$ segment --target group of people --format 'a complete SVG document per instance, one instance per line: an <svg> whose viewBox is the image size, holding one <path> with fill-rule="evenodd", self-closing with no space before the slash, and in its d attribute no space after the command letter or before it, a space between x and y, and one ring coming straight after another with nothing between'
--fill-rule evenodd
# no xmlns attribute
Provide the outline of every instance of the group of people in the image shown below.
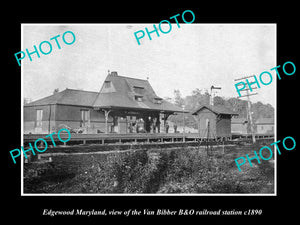
<svg viewBox="0 0 300 225"><path fill-rule="evenodd" d="M177 125L174 123L173 125L174 133L177 133ZM169 131L169 125L166 121L166 127L165 125L166 131L167 134Z"/></svg>
<svg viewBox="0 0 300 225"><path fill-rule="evenodd" d="M143 123L135 122L129 122L128 125L128 132L131 133L145 133L147 132L144 127L144 125ZM159 133L160 131L157 124L155 123L151 123L149 132L152 133ZM168 133L169 133L169 125L167 121L165 127L165 132ZM177 125L174 123L173 125L174 133L177 133Z"/></svg>
<svg viewBox="0 0 300 225"><path fill-rule="evenodd" d="M128 127L129 133L144 133L145 131L142 125L141 127L137 122L130 122L129 124L128 122Z"/></svg>

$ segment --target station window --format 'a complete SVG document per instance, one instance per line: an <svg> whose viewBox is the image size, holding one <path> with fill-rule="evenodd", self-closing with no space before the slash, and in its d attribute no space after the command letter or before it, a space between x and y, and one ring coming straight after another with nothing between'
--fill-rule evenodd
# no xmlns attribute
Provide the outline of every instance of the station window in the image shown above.
<svg viewBox="0 0 300 225"><path fill-rule="evenodd" d="M140 96L135 96L135 100L141 102L142 102L142 97Z"/></svg>
<svg viewBox="0 0 300 225"><path fill-rule="evenodd" d="M36 111L36 127L41 128L42 128L42 124L43 110L39 109L37 110Z"/></svg>
<svg viewBox="0 0 300 225"><path fill-rule="evenodd" d="M162 99L158 99L158 98L154 100L154 103L157 104L162 104Z"/></svg>
<svg viewBox="0 0 300 225"><path fill-rule="evenodd" d="M104 84L104 88L110 88L111 86L111 81L105 81Z"/></svg>
<svg viewBox="0 0 300 225"><path fill-rule="evenodd" d="M146 92L145 91L144 87L134 86L134 92L138 94L142 95Z"/></svg>

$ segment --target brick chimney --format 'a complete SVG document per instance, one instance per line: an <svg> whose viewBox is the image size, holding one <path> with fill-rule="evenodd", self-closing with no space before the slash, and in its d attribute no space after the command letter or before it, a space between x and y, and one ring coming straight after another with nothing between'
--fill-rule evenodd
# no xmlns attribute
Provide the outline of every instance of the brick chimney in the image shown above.
<svg viewBox="0 0 300 225"><path fill-rule="evenodd" d="M118 73L115 71L113 71L109 74L112 76L118 76Z"/></svg>

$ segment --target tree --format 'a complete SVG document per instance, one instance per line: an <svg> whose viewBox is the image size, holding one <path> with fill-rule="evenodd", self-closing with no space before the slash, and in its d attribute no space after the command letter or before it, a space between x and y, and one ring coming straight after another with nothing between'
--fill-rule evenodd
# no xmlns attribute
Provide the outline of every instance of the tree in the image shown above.
<svg viewBox="0 0 300 225"><path fill-rule="evenodd" d="M173 101L176 105L180 107L185 106L185 110L191 112L198 108L202 105L208 105L210 96L208 90L202 90L198 88L192 91L190 95L183 98L179 90L174 90L174 96ZM218 96L214 97L214 105L222 105L238 114L239 114L239 118L244 118L248 121L247 108L247 104L248 104L246 100L242 100L234 97L229 99ZM254 121L260 118L274 118L274 108L269 104L264 104L260 102L252 103L251 111L253 112L253 119ZM191 114L185 114L185 125L191 127L197 128L197 123ZM183 125L183 117L181 113L170 116L169 120L179 125Z"/></svg>
<svg viewBox="0 0 300 225"><path fill-rule="evenodd" d="M183 99L181 94L179 90L174 90L174 104L182 108L184 104L184 99Z"/></svg>
<svg viewBox="0 0 300 225"><path fill-rule="evenodd" d="M192 91L192 96L197 96L201 95L201 91L202 92L199 88L196 88L196 89Z"/></svg>
<svg viewBox="0 0 300 225"><path fill-rule="evenodd" d="M24 98L23 101L23 105L30 103L32 100L31 98Z"/></svg>
<svg viewBox="0 0 300 225"><path fill-rule="evenodd" d="M231 98L226 101L225 102L225 107L229 108L230 109L238 114L239 114L239 118L247 118L247 101L236 98Z"/></svg>
<svg viewBox="0 0 300 225"><path fill-rule="evenodd" d="M53 94L55 94L59 92L59 88L55 88L57 89L54 89Z"/></svg>
<svg viewBox="0 0 300 225"><path fill-rule="evenodd" d="M173 102L172 98L170 97L164 97L164 101L165 100L169 102Z"/></svg>
<svg viewBox="0 0 300 225"><path fill-rule="evenodd" d="M214 101L214 105L225 105L225 101L222 97L218 96L215 96L213 100Z"/></svg>
<svg viewBox="0 0 300 225"><path fill-rule="evenodd" d="M270 104L266 104L266 105L259 101L260 102L254 103L252 104L252 108L253 116L254 120L256 120L260 118L274 118L274 109Z"/></svg>

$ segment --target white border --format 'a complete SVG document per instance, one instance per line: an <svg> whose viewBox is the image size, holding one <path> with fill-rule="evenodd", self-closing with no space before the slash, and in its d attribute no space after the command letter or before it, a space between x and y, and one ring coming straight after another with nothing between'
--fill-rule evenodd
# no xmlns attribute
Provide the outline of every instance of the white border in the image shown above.
<svg viewBox="0 0 300 225"><path fill-rule="evenodd" d="M87 194L83 193L79 194L58 193L60 194L52 193L43 193L45 194L37 193L24 193L24 178L23 169L24 157L21 157L21 196L157 196L155 197L164 196L171 196L169 197L178 196L194 196L192 197L201 196L277 196L277 151L275 151L275 144L274 146L274 151L275 155L274 164L274 193L257 193L251 194L247 193L243 194L239 193L225 194L215 193L217 194L206 194L208 193L198 194L193 193L183 194ZM78 24L78 23L45 23L40 24L30 23L21 23L21 49L24 49L23 40L23 26L30 25L40 26L51 25L61 26L66 25L83 25L88 26L103 25L107 25L111 26L116 25L141 25L144 23L129 23L123 24L115 23L109 24L103 23L91 23L87 24L83 23ZM271 25L275 26L275 53L275 67L277 64L277 23L215 23L205 23L201 24L197 23L192 24L195 25L205 25L209 26L228 25L245 25L249 26L254 25ZM21 65L21 146L23 146L23 108L23 70ZM274 133L274 138L277 142L277 79L273 79L275 80L275 115L274 124L275 128Z"/></svg>

